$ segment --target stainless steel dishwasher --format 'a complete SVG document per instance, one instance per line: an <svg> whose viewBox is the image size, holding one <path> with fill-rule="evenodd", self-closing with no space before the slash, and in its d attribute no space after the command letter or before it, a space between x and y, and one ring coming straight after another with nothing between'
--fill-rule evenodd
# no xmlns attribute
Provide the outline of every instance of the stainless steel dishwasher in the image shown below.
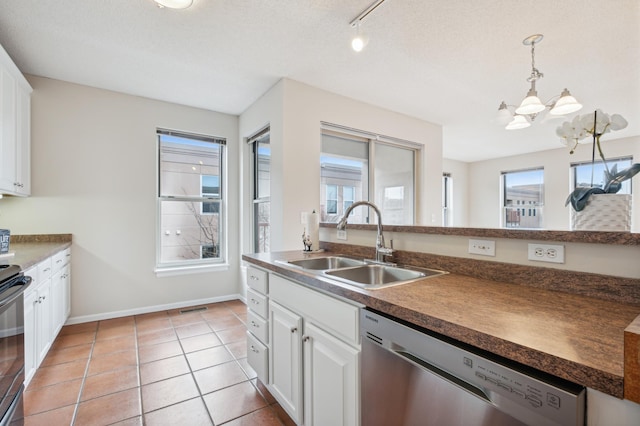
<svg viewBox="0 0 640 426"><path fill-rule="evenodd" d="M506 366L507 362L478 355L477 351L471 352L463 347L402 324L372 311L363 309L361 315L362 359L361 394L362 426L410 426L539 425L585 425L585 387L517 365Z"/></svg>

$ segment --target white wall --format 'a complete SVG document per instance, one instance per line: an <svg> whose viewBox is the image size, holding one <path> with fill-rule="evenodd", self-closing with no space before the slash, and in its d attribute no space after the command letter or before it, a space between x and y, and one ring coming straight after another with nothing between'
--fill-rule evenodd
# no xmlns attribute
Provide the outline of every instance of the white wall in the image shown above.
<svg viewBox="0 0 640 426"><path fill-rule="evenodd" d="M72 258L72 319L121 311L133 311L155 306L222 297L227 298L239 292L239 245L237 239L239 224L239 170L235 167L228 167L229 267L226 271L159 278L154 274L156 246L156 128L160 127L224 137L228 143L228 162L232 165L238 164L238 117L37 77L28 77L34 89L32 100L32 196L28 198L5 198L0 201L0 223L14 234L38 234L73 233Z"/></svg>
<svg viewBox="0 0 640 426"><path fill-rule="evenodd" d="M468 189L469 199L469 227L500 228L500 172L538 167L544 167L545 190L544 227L551 230L570 230L570 206L563 205L570 192L570 163L591 160L591 144L581 144L573 155L569 154L569 148L561 148L522 155L469 163L469 185ZM613 139L614 134L608 134L602 138L601 143L606 158L611 158L632 155L635 163L640 161L640 137ZM632 232L640 232L640 199L634 195L632 211ZM637 186L640 178L636 176L632 181Z"/></svg>
<svg viewBox="0 0 640 426"><path fill-rule="evenodd" d="M318 89L292 80L284 79L240 116L240 133L243 138L258 130L266 121L271 121L272 173L271 189L272 251L301 248L301 237L300 212L319 209L321 132L319 127L322 121L403 139L423 144L423 172L418 190L422 192L422 201L419 207L419 219L422 224L441 224L442 130L440 126ZM282 107L282 116L278 115L276 110ZM247 245L244 251L251 251ZM245 181L245 189L250 184Z"/></svg>

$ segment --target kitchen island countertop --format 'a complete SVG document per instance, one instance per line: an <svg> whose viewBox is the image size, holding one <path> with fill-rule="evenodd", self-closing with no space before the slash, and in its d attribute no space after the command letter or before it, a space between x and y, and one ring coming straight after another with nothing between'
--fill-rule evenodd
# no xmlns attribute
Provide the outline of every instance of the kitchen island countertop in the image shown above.
<svg viewBox="0 0 640 426"><path fill-rule="evenodd" d="M356 302L383 313L522 364L620 398L624 396L624 331L640 314L640 306L615 302L574 294L484 279L458 274L447 274L418 280L410 283L377 290L366 290L331 280L315 272L289 267L276 261L300 259L311 256L325 256L330 253L311 255L296 251L242 255L243 260L297 281L307 286Z"/></svg>

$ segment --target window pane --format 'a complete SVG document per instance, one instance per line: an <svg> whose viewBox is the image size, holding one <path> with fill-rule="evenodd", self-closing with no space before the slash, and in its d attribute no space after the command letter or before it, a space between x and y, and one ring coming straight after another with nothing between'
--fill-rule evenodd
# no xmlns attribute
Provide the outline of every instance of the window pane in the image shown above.
<svg viewBox="0 0 640 426"><path fill-rule="evenodd" d="M160 225L161 233L161 263L169 263L187 261L195 261L205 258L220 258L220 225L219 202L203 203L217 206L212 208L217 213L199 213L205 209L202 202L166 200L162 200L160 205L161 213L161 221ZM203 249L206 245L210 249Z"/></svg>
<svg viewBox="0 0 640 426"><path fill-rule="evenodd" d="M270 176L271 154L269 134L265 137L256 142L256 146L257 152L256 156L257 166L256 168L257 172L257 199L266 198L270 197Z"/></svg>
<svg viewBox="0 0 640 426"><path fill-rule="evenodd" d="M575 165L572 167L574 171L574 187L587 186L591 186L592 176L592 167L591 162L587 164L583 164ZM595 161L593 168L593 186L603 188L606 180L605 171L605 164L601 161ZM607 164L611 172L613 167L617 167L617 171L623 170L631 166L632 162L632 158L616 160L608 160ZM631 194L631 181L630 179L623 182L619 194Z"/></svg>
<svg viewBox="0 0 640 426"><path fill-rule="evenodd" d="M254 244L256 252L263 253L270 251L270 202L258 202L254 204L255 232L255 239Z"/></svg>
<svg viewBox="0 0 640 426"><path fill-rule="evenodd" d="M201 178L202 182L202 186L201 190L202 196L207 197L216 197L220 196L219 176L202 175Z"/></svg>
<svg viewBox="0 0 640 426"><path fill-rule="evenodd" d="M204 186L211 186L212 190L216 188L216 195L220 196L219 187L219 182L221 170L221 145L213 143L160 134L160 196L191 196L200 197ZM206 180L201 180L201 176L207 176ZM214 183L213 179L217 179L217 184Z"/></svg>
<svg viewBox="0 0 640 426"><path fill-rule="evenodd" d="M538 169L536 170L529 170L503 173L504 196L503 203L504 208L503 225L507 227L536 228L542 228L544 197L544 169ZM516 206L527 205L527 208L520 208Z"/></svg>
<svg viewBox="0 0 640 426"><path fill-rule="evenodd" d="M414 178L415 151L407 148L376 143L375 152L375 169L376 203L381 209L384 224L409 225L414 223Z"/></svg>
<svg viewBox="0 0 640 426"><path fill-rule="evenodd" d="M321 221L337 223L347 207L355 200L368 200L368 143L359 141L322 134L321 171ZM366 223L367 209L362 208L354 211L350 217L349 223Z"/></svg>

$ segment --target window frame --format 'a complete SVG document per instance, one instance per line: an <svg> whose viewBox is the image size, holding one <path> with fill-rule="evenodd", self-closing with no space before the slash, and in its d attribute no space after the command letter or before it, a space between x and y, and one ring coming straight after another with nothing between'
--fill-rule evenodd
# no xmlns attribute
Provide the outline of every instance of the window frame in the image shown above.
<svg viewBox="0 0 640 426"><path fill-rule="evenodd" d="M257 211L262 207L267 206L270 212L270 187L269 190L269 196L260 196L260 171L258 158L259 144L268 139L270 145L270 125L262 129L247 139L247 144L252 145L250 146L251 154L251 180L252 184L251 193L251 203L252 207L251 212L251 223L253 252L257 253L270 251L271 214L269 213L269 222L265 236L266 246L264 251L260 245L260 236L259 231L262 227L258 226L257 220L258 216ZM269 187L271 183L271 149L270 147L269 162Z"/></svg>
<svg viewBox="0 0 640 426"><path fill-rule="evenodd" d="M579 167L592 165L592 161L582 161L570 163L570 173L571 185L570 192L574 191L577 186L577 177L578 179L577 168ZM607 159L607 164L610 164L614 162L625 161L629 162L628 166L631 166L633 163L633 155L626 155L619 157L611 158ZM633 179L629 179L623 182L623 187L626 186L629 188L628 194L633 194ZM597 165L604 164L603 160L596 160L594 163ZM627 192L618 192L621 194L627 194Z"/></svg>
<svg viewBox="0 0 640 426"><path fill-rule="evenodd" d="M367 201L376 200L376 191L384 191L384 187L378 188L376 181L376 145L386 145L395 148L412 151L413 156L412 173L413 171L411 194L413 205L411 211L412 222L406 225L415 225L419 216L420 196L418 189L420 185L419 178L422 174L421 165L422 153L425 147L421 144L397 138L373 133L326 122L321 122L321 136L326 135L345 139L367 144L368 152L366 160L367 170L366 192L362 190L362 199ZM367 208L367 213L362 215L365 223L376 223L377 219L372 209ZM338 193L338 204L340 204L340 193ZM327 214L326 207L322 214ZM355 194L359 191L355 191L353 198L357 198ZM382 212L382 201L379 206ZM338 191L342 186L338 184ZM321 154L325 152L321 148Z"/></svg>
<svg viewBox="0 0 640 426"><path fill-rule="evenodd" d="M500 220L500 227L504 229L544 229L544 221L545 219L543 209L545 205L545 192L544 166L532 167L522 169L503 171L500 174L501 197ZM506 180L508 175L518 173L534 172L536 171L542 172L542 181L541 186L542 190L540 196L541 202L537 204L530 200L528 204L523 200L517 199L515 203L509 206L507 204L507 184ZM515 226L508 226L512 221L507 221L507 208L510 208L518 218L518 224L523 217L531 217L540 218L539 222L539 226L535 227L520 226L519 224ZM529 211L535 209L539 210L541 214L531 214L527 216L527 208L524 207L528 205Z"/></svg>
<svg viewBox="0 0 640 426"><path fill-rule="evenodd" d="M161 128L157 128L155 134L156 162L156 256L154 273L159 277L206 272L214 270L227 270L229 266L228 261L228 224L226 200L227 188L227 155L226 138ZM162 195L161 179L162 175L161 152L162 144L162 136L173 136L202 142L213 143L219 146L219 180L218 185L219 195L202 196L202 175L200 175L200 196L188 196ZM199 250L201 258L197 259L190 259L178 261L162 261L163 232L162 227L162 210L163 202L192 202L201 203L199 213L206 216L217 213L202 213L204 203L209 202L218 203L218 237L219 257L213 258L202 258L203 248L208 243L195 245Z"/></svg>

